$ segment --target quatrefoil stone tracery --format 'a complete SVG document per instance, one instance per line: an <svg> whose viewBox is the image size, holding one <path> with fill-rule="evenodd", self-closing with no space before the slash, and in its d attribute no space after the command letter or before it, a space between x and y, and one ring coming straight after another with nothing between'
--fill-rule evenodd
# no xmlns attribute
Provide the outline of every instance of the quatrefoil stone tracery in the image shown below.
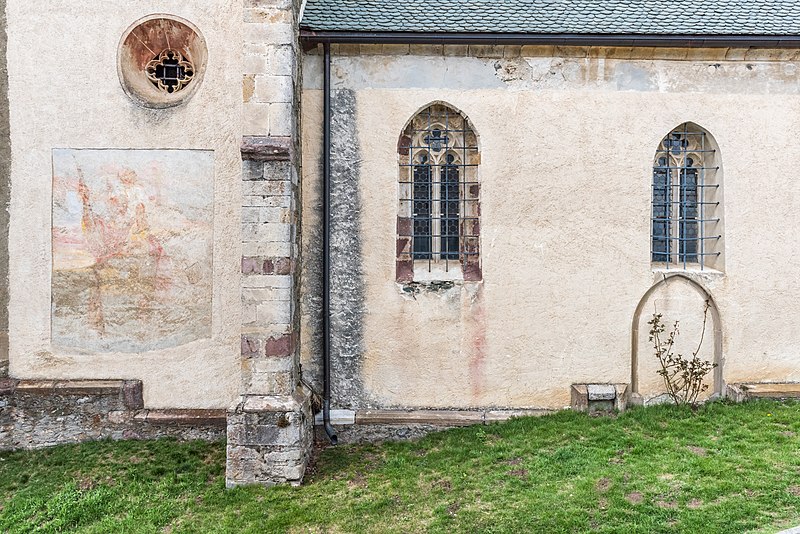
<svg viewBox="0 0 800 534"><path fill-rule="evenodd" d="M702 166L703 156L703 148L702 135L694 132L674 132L662 141L662 149L657 153L662 157L657 157L656 165L663 166L668 165L673 168L681 168L685 166L691 167L695 165Z"/></svg>
<svg viewBox="0 0 800 534"><path fill-rule="evenodd" d="M185 59L179 52L169 49L163 51L146 65L145 71L148 78L159 89L168 93L173 93L179 91L188 85L192 81L195 69L191 62Z"/></svg>

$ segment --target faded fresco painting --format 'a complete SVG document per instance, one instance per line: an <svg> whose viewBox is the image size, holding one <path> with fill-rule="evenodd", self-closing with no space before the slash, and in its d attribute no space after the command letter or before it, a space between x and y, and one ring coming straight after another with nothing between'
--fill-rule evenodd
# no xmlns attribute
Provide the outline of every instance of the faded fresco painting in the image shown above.
<svg viewBox="0 0 800 534"><path fill-rule="evenodd" d="M53 151L53 206L52 341L55 346L79 352L137 352L168 348L210 336L211 323L212 267L212 215L214 168L213 152L184 150L122 150L58 149Z"/></svg>

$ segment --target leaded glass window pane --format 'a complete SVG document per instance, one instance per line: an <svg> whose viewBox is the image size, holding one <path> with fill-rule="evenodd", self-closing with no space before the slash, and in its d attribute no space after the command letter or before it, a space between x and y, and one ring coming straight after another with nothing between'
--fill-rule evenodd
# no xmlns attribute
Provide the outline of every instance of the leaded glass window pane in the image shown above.
<svg viewBox="0 0 800 534"><path fill-rule="evenodd" d="M414 166L413 195L413 259L430 259L432 251L432 193L431 166L425 163ZM427 162L427 158L422 158L423 162Z"/></svg>
<svg viewBox="0 0 800 534"><path fill-rule="evenodd" d="M454 162L454 158L451 154L447 159L447 163L441 167L441 252L443 258L457 260L459 256L460 199L459 168Z"/></svg>
<svg viewBox="0 0 800 534"><path fill-rule="evenodd" d="M653 198L652 243L652 262L668 262L670 251L671 190L666 158L659 158L658 163L653 172Z"/></svg>

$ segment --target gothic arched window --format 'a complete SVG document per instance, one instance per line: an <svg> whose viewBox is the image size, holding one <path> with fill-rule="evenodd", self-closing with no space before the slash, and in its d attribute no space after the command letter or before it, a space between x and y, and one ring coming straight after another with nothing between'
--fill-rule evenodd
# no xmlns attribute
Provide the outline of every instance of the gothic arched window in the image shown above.
<svg viewBox="0 0 800 534"><path fill-rule="evenodd" d="M444 104L434 104L420 111L408 124L400 138L398 149L400 155L399 202L397 248L397 282L408 282L416 279L481 280L479 250L480 224L479 196L480 190L477 175L477 168L480 160L477 138L467 118L454 109Z"/></svg>
<svg viewBox="0 0 800 534"><path fill-rule="evenodd" d="M714 142L709 133L690 123L685 123L674 130L663 139L656 153L653 169L652 189L651 242L651 261L669 268L676 267L684 269L692 267L721 269L722 248L722 209L721 202L719 156Z"/></svg>

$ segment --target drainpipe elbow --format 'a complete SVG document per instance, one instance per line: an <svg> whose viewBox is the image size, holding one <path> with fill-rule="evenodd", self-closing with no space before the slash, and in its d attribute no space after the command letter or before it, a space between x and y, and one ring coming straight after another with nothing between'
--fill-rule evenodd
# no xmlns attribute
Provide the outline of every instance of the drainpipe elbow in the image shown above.
<svg viewBox="0 0 800 534"><path fill-rule="evenodd" d="M324 429L330 441L331 445L337 445L338 442L338 438L336 430L333 427L330 422L330 401L327 399L325 399L323 407L323 423Z"/></svg>

